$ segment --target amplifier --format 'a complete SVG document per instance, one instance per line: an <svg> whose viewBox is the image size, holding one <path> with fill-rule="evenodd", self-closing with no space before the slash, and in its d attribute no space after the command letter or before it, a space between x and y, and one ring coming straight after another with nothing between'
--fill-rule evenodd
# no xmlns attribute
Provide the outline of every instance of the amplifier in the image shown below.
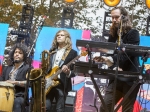
<svg viewBox="0 0 150 112"><path fill-rule="evenodd" d="M68 94L66 98L65 105L65 112L74 112L75 103L76 101L77 91L73 91L75 90L68 92ZM56 112L56 104L55 99L52 104L51 111L49 112Z"/></svg>

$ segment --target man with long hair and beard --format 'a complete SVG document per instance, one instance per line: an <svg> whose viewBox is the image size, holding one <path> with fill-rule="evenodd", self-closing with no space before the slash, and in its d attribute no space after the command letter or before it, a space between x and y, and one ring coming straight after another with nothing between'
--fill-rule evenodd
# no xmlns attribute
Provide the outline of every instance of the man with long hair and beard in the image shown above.
<svg viewBox="0 0 150 112"><path fill-rule="evenodd" d="M54 97L56 101L56 111L59 112L64 112L65 110L65 102L66 96L68 93L68 92L72 90L71 77L74 77L75 75L72 70L73 70L73 66L67 66L67 64L77 56L77 52L74 50L72 48L71 38L69 33L65 30L59 30L56 34L50 50L50 53L55 52L50 57L50 63L48 73L50 73L54 67L58 66L62 71L58 76L56 80L60 81L59 82L59 84L51 89L50 92L47 93L46 98L46 112L50 112L51 107Z"/></svg>
<svg viewBox="0 0 150 112"><path fill-rule="evenodd" d="M124 7L114 7L111 11L112 25L110 29L110 35L108 41L109 42L113 42L115 43L119 41L118 37L120 36L119 33L120 33L119 29L122 27L122 31L121 36L120 43L126 44L130 44L139 45L140 40L139 36L139 32L135 29L132 29L132 25L130 21L130 19L128 13ZM117 104L119 100L125 96L134 83L134 82L130 80L126 81L125 80L117 79L116 84L115 90L115 94L113 97L114 88L115 84L115 80L109 80L109 83L107 89L106 87L106 92L104 97L104 101L109 112L110 112L114 109L113 104ZM120 71L124 71L139 72L139 62L138 57L131 55L133 54L127 54L129 55L128 57L125 53L121 53L118 55L120 55L118 68L117 67L117 55L114 54L114 55L108 58L109 57L103 57L103 61L108 65L109 69L115 70L116 69L117 69ZM122 105L122 112L133 112L133 108L136 97L139 90L140 84L138 84L135 88L134 90L125 101ZM105 112L105 109L103 105L101 105L100 110L100 112ZM122 22L122 25L121 24Z"/></svg>
<svg viewBox="0 0 150 112"><path fill-rule="evenodd" d="M23 44L22 44L19 43L15 44L10 52L9 56L10 60L10 62L8 66L4 66L2 70L2 75L0 77L0 83L5 84L3 85L8 85L8 83L12 83L10 84L14 85L15 93L15 95L13 107L13 112L21 112L24 105L25 86L26 84L26 76L29 66L27 63L27 47Z"/></svg>

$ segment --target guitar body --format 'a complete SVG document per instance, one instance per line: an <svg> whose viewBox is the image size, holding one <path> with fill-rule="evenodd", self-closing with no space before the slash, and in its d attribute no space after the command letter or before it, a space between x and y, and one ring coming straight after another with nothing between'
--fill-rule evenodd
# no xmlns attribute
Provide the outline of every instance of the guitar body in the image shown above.
<svg viewBox="0 0 150 112"><path fill-rule="evenodd" d="M50 73L45 76L46 81L46 85L45 89L46 95L52 88L53 87L54 87L58 85L60 82L56 79L58 79L58 75L62 72L61 68L60 70L58 66L57 66L53 68ZM66 66L70 66L74 61L80 58L80 56L77 56L67 64L66 65ZM83 51L82 53L81 51L81 56L86 56L87 54L87 52Z"/></svg>
<svg viewBox="0 0 150 112"><path fill-rule="evenodd" d="M53 87L57 86L60 82L56 80L58 78L56 77L52 78L52 77L59 69L59 67L57 66L53 68L50 73L45 76L47 77L45 77L48 82L46 82L46 90L45 91L47 95L48 93L52 88ZM49 84L49 82L50 82L50 83ZM48 86L48 87L47 88L47 86Z"/></svg>
<svg viewBox="0 0 150 112"><path fill-rule="evenodd" d="M49 74L47 74L45 78L46 78L46 79L50 77L54 74L59 70L59 67L57 66L53 68Z"/></svg>

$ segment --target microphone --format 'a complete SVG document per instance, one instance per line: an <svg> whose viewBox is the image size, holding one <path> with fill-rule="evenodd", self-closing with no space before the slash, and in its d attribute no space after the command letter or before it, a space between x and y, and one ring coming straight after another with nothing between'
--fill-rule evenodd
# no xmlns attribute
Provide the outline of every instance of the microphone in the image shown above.
<svg viewBox="0 0 150 112"><path fill-rule="evenodd" d="M121 18L122 21L124 22L128 21L128 20L127 16L122 15Z"/></svg>
<svg viewBox="0 0 150 112"><path fill-rule="evenodd" d="M123 15L122 14L121 19L125 19L125 16Z"/></svg>

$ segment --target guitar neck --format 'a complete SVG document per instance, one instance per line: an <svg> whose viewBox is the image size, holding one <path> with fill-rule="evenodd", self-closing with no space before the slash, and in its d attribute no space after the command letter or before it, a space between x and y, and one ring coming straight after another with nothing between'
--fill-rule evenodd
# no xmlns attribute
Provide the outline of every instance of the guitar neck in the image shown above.
<svg viewBox="0 0 150 112"><path fill-rule="evenodd" d="M81 57L80 55L76 57L71 61L67 64L66 65L66 66L70 66L73 62Z"/></svg>

